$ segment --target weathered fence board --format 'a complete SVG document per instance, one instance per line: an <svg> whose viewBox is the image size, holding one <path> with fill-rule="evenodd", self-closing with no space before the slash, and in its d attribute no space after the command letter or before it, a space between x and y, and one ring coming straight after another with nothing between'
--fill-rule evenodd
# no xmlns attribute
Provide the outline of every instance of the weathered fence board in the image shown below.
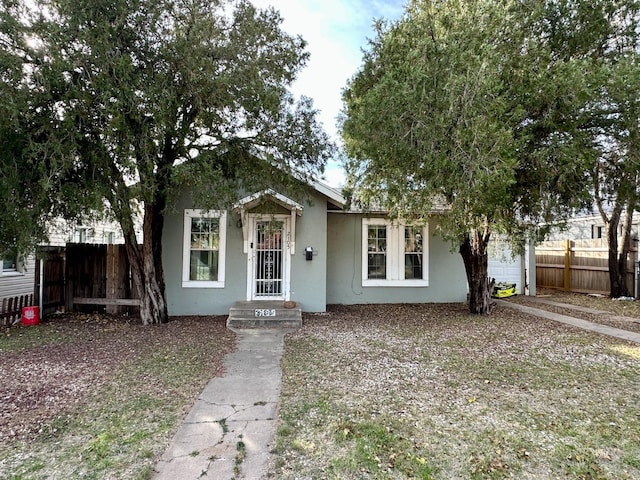
<svg viewBox="0 0 640 480"><path fill-rule="evenodd" d="M140 301L135 299L137 291L133 284L129 263L127 259L125 245L120 245L67 244L66 251L66 303L69 310L75 309L88 310L105 310L109 313L123 313L138 306Z"/></svg>
<svg viewBox="0 0 640 480"><path fill-rule="evenodd" d="M106 270L106 297L108 300L125 299L133 299L134 289L130 272L130 265L126 253L126 249L124 245L107 245ZM125 303L113 302L105 304L107 313L117 314L127 312L126 308L121 307L127 305L139 306L139 300L136 300L132 303Z"/></svg>
<svg viewBox="0 0 640 480"><path fill-rule="evenodd" d="M107 298L84 298L76 297L72 300L74 305L93 305L116 306L140 306L140 299L129 299Z"/></svg>
<svg viewBox="0 0 640 480"><path fill-rule="evenodd" d="M0 324L4 326L9 326L21 317L23 307L32 306L33 304L33 294L29 294L20 296L5 298L0 302Z"/></svg>
<svg viewBox="0 0 640 480"><path fill-rule="evenodd" d="M63 308L70 311L77 307L87 311L105 310L109 313L122 313L135 311L139 306L137 290L133 284L131 272L124 245L77 244L69 243L64 247L43 247L39 249L34 286L34 295L30 298L36 300L36 305L41 305L41 317L45 316ZM7 318L15 319L19 317L21 308L15 307L12 300L12 308L18 312L11 317L5 311L9 308L7 301L0 311L0 324Z"/></svg>
<svg viewBox="0 0 640 480"><path fill-rule="evenodd" d="M574 240L548 241L536 246L536 282L538 287L558 289L582 293L593 293L610 294L610 286L608 260L608 245L606 239ZM634 270L637 259L637 249L633 248L629 255L627 267L628 268L627 281L630 291L634 292Z"/></svg>

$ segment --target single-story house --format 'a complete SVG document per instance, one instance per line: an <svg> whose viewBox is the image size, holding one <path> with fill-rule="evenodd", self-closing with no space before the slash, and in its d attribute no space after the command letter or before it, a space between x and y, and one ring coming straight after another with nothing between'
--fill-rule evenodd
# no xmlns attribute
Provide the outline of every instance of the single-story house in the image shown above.
<svg viewBox="0 0 640 480"><path fill-rule="evenodd" d="M440 216L434 214L425 223L409 225L392 221L382 212L363 212L345 208L345 200L339 191L317 182L308 198L301 202L270 189L238 198L233 208L223 211L206 211L195 207L186 195L166 217L163 238L163 263L169 315L195 315L228 314L238 304L247 304L250 315L271 315L274 309L263 302L295 302L298 311L324 312L329 304L465 302L468 290L462 259L449 243L435 234ZM490 258L489 273L499 281L517 281L520 293L527 280L524 274L527 264L519 258L514 259L501 253ZM4 261L1 279L24 290L33 290L33 262L19 267ZM101 234L84 240L110 239Z"/></svg>
<svg viewBox="0 0 640 480"><path fill-rule="evenodd" d="M382 213L355 212L345 208L345 200L338 191L316 182L311 197L301 203L271 189L238 198L233 208L225 211L207 211L196 208L186 195L166 218L163 240L163 262L169 315L228 314L236 302L293 302L306 312L325 312L328 304L402 303L425 302L464 302L468 293L463 261L457 252L452 252L450 244L434 234L439 217L435 214L424 224L407 225L391 221ZM270 309L257 308L255 303L249 305L251 315L269 314Z"/></svg>

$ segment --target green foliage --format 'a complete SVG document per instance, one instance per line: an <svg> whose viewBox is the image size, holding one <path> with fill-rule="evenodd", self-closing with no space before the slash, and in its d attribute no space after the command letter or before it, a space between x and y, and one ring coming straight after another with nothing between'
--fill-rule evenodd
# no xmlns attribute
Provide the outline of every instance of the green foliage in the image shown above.
<svg viewBox="0 0 640 480"><path fill-rule="evenodd" d="M393 214L405 216L425 216L435 204L445 202L449 207L443 227L445 236L459 243L473 230L506 233L518 244L540 223L566 218L573 209L587 205L590 195L589 173L598 154L587 130L593 121L592 110L603 78L600 68L610 40L620 33L615 22L633 2L615 2L571 0L542 2L442 0L415 0L410 2L403 17L393 24L378 23L377 35L365 55L363 64L344 92L345 114L342 130L349 159L347 168L357 196L366 202L382 200Z"/></svg>
<svg viewBox="0 0 640 480"><path fill-rule="evenodd" d="M43 23L26 6L13 2L3 2L0 11L0 88L0 133L0 200L5 207L0 226L0 251L9 249L21 253L32 249L36 243L45 239L45 226L52 217L61 215L72 220L82 216L86 210L99 205L98 198L91 189L83 190L78 189L83 180L83 173L72 169L72 158L67 155L63 137L58 129L65 123L61 121L60 86L52 83L46 76L62 74L57 67L44 65L40 46L30 30Z"/></svg>
<svg viewBox="0 0 640 480"><path fill-rule="evenodd" d="M292 183L284 173L296 172L301 176L314 176L321 172L332 148L309 100L294 101L287 89L308 58L303 39L285 34L280 28L281 18L275 10L257 10L248 2L189 0L181 3L168 0L40 0L23 5L3 0L0 21L0 74L5 80L0 104L2 145L2 169L12 174L1 183L2 198L16 198L16 211L24 212L31 231L49 213L71 217L88 208L106 208L116 217L128 237L132 229L135 201L161 215L176 190L196 187L210 206L227 206L230 189L239 185L249 188ZM22 227L3 218L1 231L20 231ZM163 229L158 216L152 230Z"/></svg>
<svg viewBox="0 0 640 480"><path fill-rule="evenodd" d="M239 441L236 443L236 447L237 453L235 458L234 469L234 475L240 475L242 463L243 463L246 457L246 446L243 441Z"/></svg>
<svg viewBox="0 0 640 480"><path fill-rule="evenodd" d="M510 0L413 0L407 5L404 17L392 24L379 23L361 67L344 91L345 113L342 128L346 149L350 188L365 206L384 206L393 215L410 218L427 216L435 209L446 211L440 223L441 233L460 249L470 289L469 306L471 313L490 312L487 264L487 245L493 233L505 234L516 253L523 251L526 238L537 239L547 233L540 225L563 222L576 210L592 206L593 177L604 147L614 145L613 154L617 159L623 150L603 134L606 125L619 125L624 115L612 105L622 105L624 96L607 95L617 81L627 82L621 59L637 56L638 0L548 0L537 2ZM610 176L625 185L638 174L637 162L629 175ZM624 136L637 129L637 116L631 116L622 129ZM628 190L635 192L635 181Z"/></svg>

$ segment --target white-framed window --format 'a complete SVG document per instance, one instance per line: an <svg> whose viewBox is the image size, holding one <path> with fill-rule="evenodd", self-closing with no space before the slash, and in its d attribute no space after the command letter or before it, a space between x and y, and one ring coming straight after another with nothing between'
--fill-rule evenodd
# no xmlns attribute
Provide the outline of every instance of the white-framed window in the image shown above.
<svg viewBox="0 0 640 480"><path fill-rule="evenodd" d="M220 211L211 211L196 209L185 209L184 214L183 267L182 286L186 288L223 288L225 279L226 227L226 212Z"/></svg>
<svg viewBox="0 0 640 480"><path fill-rule="evenodd" d="M103 233L104 243L107 244L114 244L116 236L114 231L109 231L105 230Z"/></svg>
<svg viewBox="0 0 640 480"><path fill-rule="evenodd" d="M87 243L89 239L89 229L84 227L79 227L74 230L73 238L73 242L76 243Z"/></svg>
<svg viewBox="0 0 640 480"><path fill-rule="evenodd" d="M6 253L1 256L2 260L2 269L0 273L0 276L24 275L24 272L21 266L19 261L17 255L10 253Z"/></svg>
<svg viewBox="0 0 640 480"><path fill-rule="evenodd" d="M428 286L428 225L407 225L382 218L362 218L362 286L390 286L419 287Z"/></svg>

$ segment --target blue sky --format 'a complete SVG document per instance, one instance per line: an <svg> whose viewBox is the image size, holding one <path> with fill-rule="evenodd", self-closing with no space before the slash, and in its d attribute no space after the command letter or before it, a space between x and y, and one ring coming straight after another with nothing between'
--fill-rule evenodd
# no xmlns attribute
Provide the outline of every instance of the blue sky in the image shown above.
<svg viewBox="0 0 640 480"><path fill-rule="evenodd" d="M307 96L313 98L315 108L320 110L320 118L327 132L337 141L336 120L342 106L341 99L341 92L349 78L355 73L361 64L362 56L362 49L373 36L373 23L375 18L397 19L402 13L405 0L252 0L253 4L261 8L272 6L280 12L284 20L282 28L289 33L303 36L308 44L307 49L311 56L306 68L302 71L293 87L294 94ZM339 186L345 176L337 162L330 162L326 174L326 182L333 186Z"/></svg>

